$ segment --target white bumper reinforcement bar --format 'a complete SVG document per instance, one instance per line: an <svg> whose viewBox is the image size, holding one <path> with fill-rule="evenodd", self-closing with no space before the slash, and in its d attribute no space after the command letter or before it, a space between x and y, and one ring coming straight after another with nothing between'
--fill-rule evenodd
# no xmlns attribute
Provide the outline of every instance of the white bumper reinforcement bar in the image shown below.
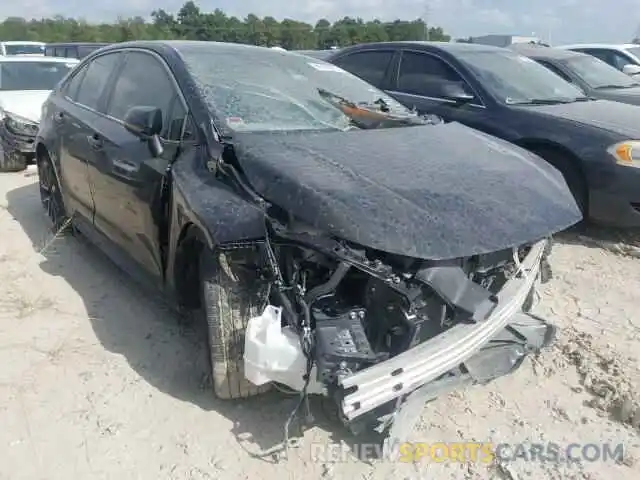
<svg viewBox="0 0 640 480"><path fill-rule="evenodd" d="M510 323L513 316L520 311L527 296L538 276L541 260L547 241L543 240L534 245L521 263L522 273L511 278L497 295L498 303L489 317L480 323L470 324L460 324L433 338L388 360L341 379L339 383L342 388L351 391L342 400L341 409L346 420L350 421L398 397L407 394L458 366L473 355Z"/></svg>

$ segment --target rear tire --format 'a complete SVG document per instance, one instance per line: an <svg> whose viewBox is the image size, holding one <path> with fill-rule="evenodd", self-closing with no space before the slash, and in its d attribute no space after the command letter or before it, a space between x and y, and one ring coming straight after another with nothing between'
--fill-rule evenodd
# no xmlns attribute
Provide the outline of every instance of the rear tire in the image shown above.
<svg viewBox="0 0 640 480"><path fill-rule="evenodd" d="M202 312L206 323L208 354L210 360L213 389L216 396L221 399L233 399L250 397L270 390L270 385L256 386L246 379L244 373L244 347L245 333L249 319L262 313L260 309L264 302L264 292L254 284L253 279L244 272L232 266L228 254L221 253L215 254L205 249L200 258L200 283Z"/></svg>

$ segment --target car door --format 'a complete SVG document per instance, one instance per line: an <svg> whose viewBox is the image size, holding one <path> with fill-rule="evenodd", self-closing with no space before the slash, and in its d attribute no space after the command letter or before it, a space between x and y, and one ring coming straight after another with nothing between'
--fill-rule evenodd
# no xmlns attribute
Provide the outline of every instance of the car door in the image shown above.
<svg viewBox="0 0 640 480"><path fill-rule="evenodd" d="M60 175L71 210L79 212L92 222L94 210L93 192L89 182L88 167L95 153L91 144L93 133L93 127L100 119L101 102L111 75L117 67L121 57L117 52L98 57L76 71L61 91L65 103L56 106L56 111L50 112L56 125L56 132L59 144L58 148L61 168Z"/></svg>
<svg viewBox="0 0 640 480"><path fill-rule="evenodd" d="M144 280L149 280L158 285L162 282L164 269L161 240L162 216L159 201L169 165L176 156L181 140L187 141L195 130L190 127L183 131L187 116L186 103L169 68L159 56L147 51L131 50L127 54L122 68L114 82L105 110L106 114L99 123L94 136L95 151L94 162L90 171L96 207L95 226L118 250L113 252L113 259L134 274L141 273ZM160 157L154 159L147 144L125 129L124 119L129 109L135 106L153 106L161 109L163 113L163 131L161 135L164 151Z"/></svg>
<svg viewBox="0 0 640 480"><path fill-rule="evenodd" d="M395 51L390 49L383 49L381 50L363 50L337 57L332 63L341 68L359 77L378 88L385 90L388 86L388 74L392 67L392 60L394 59Z"/></svg>
<svg viewBox="0 0 640 480"><path fill-rule="evenodd" d="M397 75L394 75L394 84L388 92L392 96L409 108L413 108L422 114L435 114L440 116L446 121L458 121L472 126L485 125L486 115L486 109L480 97L463 77L451 64L435 54L421 51L403 50L399 61ZM447 98L446 89L453 86L470 95L474 98L462 104L454 100Z"/></svg>

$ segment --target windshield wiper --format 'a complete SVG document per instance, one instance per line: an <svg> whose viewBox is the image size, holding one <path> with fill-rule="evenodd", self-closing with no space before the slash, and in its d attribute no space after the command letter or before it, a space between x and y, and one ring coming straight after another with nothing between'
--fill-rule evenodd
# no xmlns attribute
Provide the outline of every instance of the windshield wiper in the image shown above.
<svg viewBox="0 0 640 480"><path fill-rule="evenodd" d="M400 126L423 125L429 123L414 113L408 112L404 114L394 114L385 100L380 98L372 102L362 102L356 103L341 96L319 87L317 90L321 97L329 103L339 109L349 118L351 123L359 128L366 129L384 128L395 126Z"/></svg>
<svg viewBox="0 0 640 480"><path fill-rule="evenodd" d="M573 103L579 100L584 97L578 97L580 98L566 99L537 98L531 98L524 100L509 100L506 102L510 105L545 105L566 104ZM588 98L587 96L583 98Z"/></svg>
<svg viewBox="0 0 640 480"><path fill-rule="evenodd" d="M611 84L607 85L603 85L595 87L593 88L598 89L623 89L632 88L636 86L639 86L640 84L624 85L614 84Z"/></svg>
<svg viewBox="0 0 640 480"><path fill-rule="evenodd" d="M334 93L322 88L318 88L318 93L324 98L329 98L333 99L338 102L342 105L349 108L362 109L368 109L375 108L375 110L379 110L386 113L390 111L388 104L383 98L379 98L372 102L360 102L356 103Z"/></svg>

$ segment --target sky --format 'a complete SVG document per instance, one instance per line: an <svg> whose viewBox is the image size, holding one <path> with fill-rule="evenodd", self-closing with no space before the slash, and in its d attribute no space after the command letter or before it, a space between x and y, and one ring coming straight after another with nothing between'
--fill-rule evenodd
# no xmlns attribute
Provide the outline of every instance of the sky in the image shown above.
<svg viewBox="0 0 640 480"><path fill-rule="evenodd" d="M600 42L623 43L631 40L640 27L640 0L476 0L300 0L296 3L289 0L198 0L197 3L204 12L219 8L230 14L242 17L251 12L261 16L269 15L278 19L289 18L313 23L321 17L331 21L346 16L383 20L427 18L429 24L440 26L453 37L463 37L487 34L505 34L534 35L554 44L585 42ZM26 0L16 1L0 0L0 18L16 16L41 18L58 14L67 17L82 17L91 22L115 20L119 16L126 17L138 15L147 17L153 9L163 8L170 13L176 12L185 0L45 0Z"/></svg>

